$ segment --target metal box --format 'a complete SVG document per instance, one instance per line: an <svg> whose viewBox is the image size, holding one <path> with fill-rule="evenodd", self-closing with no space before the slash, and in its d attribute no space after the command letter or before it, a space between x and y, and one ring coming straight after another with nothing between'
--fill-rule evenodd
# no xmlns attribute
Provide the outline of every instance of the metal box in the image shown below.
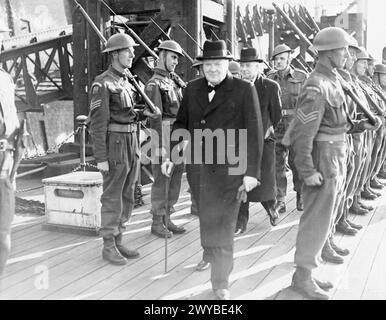
<svg viewBox="0 0 386 320"><path fill-rule="evenodd" d="M46 221L42 228L47 230L64 231L92 235L98 235L101 224L101 204L100 200L103 189L103 181L101 173L97 172L85 172L81 171L43 179L45 200L45 211Z"/></svg>

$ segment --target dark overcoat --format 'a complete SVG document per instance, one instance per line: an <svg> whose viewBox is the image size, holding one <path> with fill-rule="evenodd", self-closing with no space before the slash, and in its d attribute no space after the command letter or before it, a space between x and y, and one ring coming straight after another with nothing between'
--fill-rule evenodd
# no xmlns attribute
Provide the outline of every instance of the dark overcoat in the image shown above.
<svg viewBox="0 0 386 320"><path fill-rule="evenodd" d="M189 83L184 93L182 102L173 127L173 132L177 129L188 129L192 138L190 145L192 163L187 160L187 177L194 198L198 202L200 225L201 245L212 247L233 245L234 230L240 203L236 198L238 189L242 183L243 175L253 176L260 180L260 173L263 144L263 132L261 115L256 90L251 84L243 80L228 75L216 92L213 99L209 102L208 95L207 82L205 78L196 79ZM198 141L193 137L196 129L208 129L212 131L222 129L226 133L228 129L244 129L247 137L245 153L242 157L244 161L244 167L241 173L235 174L229 174L229 169L236 167L226 156L225 163L220 162L220 154L229 152L238 154L240 145L239 139L227 139L224 150L214 143L214 159L212 164L203 162L202 164L193 163L194 155L201 152L212 153L210 149L205 147L205 140Z"/></svg>
<svg viewBox="0 0 386 320"><path fill-rule="evenodd" d="M266 133L270 126L276 127L282 116L282 108L280 96L280 87L275 81L259 76L254 83L258 94L262 118L264 135ZM253 202L260 202L276 199L276 188L275 165L275 142L274 133L272 132L264 141L264 146L261 171L261 186L257 187L248 193L248 201Z"/></svg>

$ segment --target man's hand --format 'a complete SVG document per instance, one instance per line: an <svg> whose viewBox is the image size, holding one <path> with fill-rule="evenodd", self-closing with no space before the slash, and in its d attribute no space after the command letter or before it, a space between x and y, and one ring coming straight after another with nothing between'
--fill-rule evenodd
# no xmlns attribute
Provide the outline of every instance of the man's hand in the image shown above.
<svg viewBox="0 0 386 320"><path fill-rule="evenodd" d="M364 124L363 122L363 127L368 130L373 131L378 130L381 125L382 125L382 121L379 117L375 117L376 123L373 125L368 122L368 120L365 120Z"/></svg>
<svg viewBox="0 0 386 320"><path fill-rule="evenodd" d="M161 166L161 170L162 174L168 177L170 177L170 175L174 165L168 158L167 160L163 162Z"/></svg>
<svg viewBox="0 0 386 320"><path fill-rule="evenodd" d="M101 162L97 163L97 168L103 173L108 173L109 171L109 165L108 161L103 161L105 162Z"/></svg>
<svg viewBox="0 0 386 320"><path fill-rule="evenodd" d="M323 182L323 176L318 172L317 172L312 175L306 178L304 178L304 183L308 186L321 186Z"/></svg>
<svg viewBox="0 0 386 320"><path fill-rule="evenodd" d="M247 192L251 191L251 190L260 185L260 183L255 177L245 176L243 178L243 182L244 190Z"/></svg>
<svg viewBox="0 0 386 320"><path fill-rule="evenodd" d="M153 112L152 112L147 108L144 109L143 114L145 116L155 119L159 118L161 116L161 112L159 108L157 107L155 107L155 111Z"/></svg>

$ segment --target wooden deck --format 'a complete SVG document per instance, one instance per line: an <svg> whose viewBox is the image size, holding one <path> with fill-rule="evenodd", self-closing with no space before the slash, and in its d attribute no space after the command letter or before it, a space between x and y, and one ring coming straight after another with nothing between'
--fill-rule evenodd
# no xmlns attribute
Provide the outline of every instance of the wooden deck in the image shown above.
<svg viewBox="0 0 386 320"><path fill-rule="evenodd" d="M210 286L210 271L196 272L195 265L201 260L202 252L200 244L198 218L190 214L190 197L184 177L183 189L172 220L188 229L185 234L174 236L168 242L168 273L164 273L164 241L150 234L151 215L149 213L149 196L150 186L144 187L145 201L146 205L135 210L124 236L125 244L137 248L141 255L139 259L131 260L124 266L112 266L101 259L102 242L101 238L41 230L44 217L23 215L16 217L12 229L12 253L0 286L0 299L166 299L199 299L210 300L214 298ZM295 192L289 192L286 213L277 227L271 227L268 218L260 204L252 204L250 221L246 233L235 238L235 252L234 269L231 276L231 299L305 299L289 287L293 270L293 260L294 248L300 214L295 207ZM348 248L351 252L343 265L322 264L319 277L333 280L335 287L331 294L332 299L386 299L386 200L386 190L381 197L371 203L377 208L367 216L355 216L351 219L365 226L355 237L336 235L336 243ZM37 193L31 193L34 200L42 196Z"/></svg>

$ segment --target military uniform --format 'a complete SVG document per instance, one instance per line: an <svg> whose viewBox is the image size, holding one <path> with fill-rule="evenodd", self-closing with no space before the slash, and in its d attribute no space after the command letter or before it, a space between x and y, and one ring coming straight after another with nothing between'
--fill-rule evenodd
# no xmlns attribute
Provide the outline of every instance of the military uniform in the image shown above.
<svg viewBox="0 0 386 320"><path fill-rule="evenodd" d="M295 118L290 136L290 141L295 154L295 164L301 179L305 179L312 176L317 172L321 173L323 180L322 185L317 187L304 185L302 190L304 199L304 212L300 219L296 243L295 262L297 270L302 270L303 274L299 271L297 277L309 279L312 270L317 267L317 258L329 235L334 222L338 202L344 190L344 183L346 175L346 158L347 150L346 135L347 131L356 132L364 129L362 122L357 122L350 119L341 84L337 79L336 72L325 66L319 61L304 86L299 97ZM307 292L321 298L327 298L308 283L311 287Z"/></svg>
<svg viewBox="0 0 386 320"><path fill-rule="evenodd" d="M103 193L101 199L101 225L100 234L104 237L121 235L125 228L125 224L130 218L134 205L134 190L139 168L139 152L136 135L138 114L134 110L134 89L128 80L127 76L110 66L108 70L96 77L91 89L90 118L90 133L93 141L94 157L98 163L108 161L110 172L103 174Z"/></svg>
<svg viewBox="0 0 386 320"><path fill-rule="evenodd" d="M300 195L302 182L301 184L294 162L293 151L282 144L281 141L293 118L298 97L300 90L304 83L307 77L306 73L297 69L290 68L281 76L278 70L274 70L267 74L267 77L277 82L280 86L281 90L282 112L282 118L275 128L276 142L275 150L276 154L276 173L277 195L277 201L285 202L285 199L287 192L286 161L288 156L288 163L292 171L293 177L294 190Z"/></svg>
<svg viewBox="0 0 386 320"><path fill-rule="evenodd" d="M14 182L11 176L11 172L14 165L14 151L16 143L16 138L18 134L19 122L15 105L14 98L15 91L12 77L0 67L0 156L0 276L5 266L11 247L11 225L13 218L15 209L14 188Z"/></svg>
<svg viewBox="0 0 386 320"><path fill-rule="evenodd" d="M154 104L161 109L161 114L159 118L155 119L150 119L150 128L154 130L158 135L158 137L152 137L152 143L156 144L153 150L157 150L155 156L159 161L152 163L152 172L154 180L151 191L151 212L153 215L153 223L152 227L156 234L160 236L164 236L164 232L168 232L164 228L162 218L166 214L170 215L170 210L166 213L166 207L173 210L173 207L178 200L184 168L184 164L179 164L174 167L168 186L168 195L164 194L168 178L162 174L160 165L168 153L168 142L171 127L175 120L182 98L182 89L178 82L174 80L176 75L165 70L155 67L153 77L146 83L145 91ZM183 233L184 229L177 227L169 220L168 225L169 230L176 233Z"/></svg>

